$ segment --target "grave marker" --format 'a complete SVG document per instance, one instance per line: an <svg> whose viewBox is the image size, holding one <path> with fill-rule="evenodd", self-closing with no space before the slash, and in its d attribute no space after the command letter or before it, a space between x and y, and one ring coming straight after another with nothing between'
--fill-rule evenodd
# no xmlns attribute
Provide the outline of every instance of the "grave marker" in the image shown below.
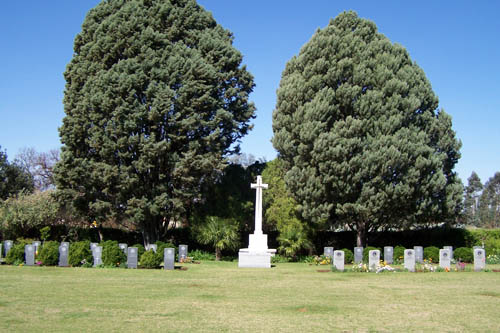
<svg viewBox="0 0 500 333"><path fill-rule="evenodd" d="M451 265L451 257L450 250L448 249L440 249L439 252L439 267L450 270Z"/></svg>
<svg viewBox="0 0 500 333"><path fill-rule="evenodd" d="M388 264L392 264L393 262L393 247L391 246L388 246L384 247L384 261Z"/></svg>
<svg viewBox="0 0 500 333"><path fill-rule="evenodd" d="M127 267L130 268L137 268L138 262L138 248L134 247L128 247L127 260Z"/></svg>
<svg viewBox="0 0 500 333"><path fill-rule="evenodd" d="M423 247L421 246L414 246L415 256L415 262L418 263L423 263Z"/></svg>
<svg viewBox="0 0 500 333"><path fill-rule="evenodd" d="M61 267L67 267L68 265L68 258L69 246L64 245L60 245L59 248L59 259L58 266Z"/></svg>
<svg viewBox="0 0 500 333"><path fill-rule="evenodd" d="M13 241L11 240L7 240L3 242L4 246L4 256L7 257L7 255L13 245Z"/></svg>
<svg viewBox="0 0 500 333"><path fill-rule="evenodd" d="M404 252L404 268L411 272L415 272L415 251L412 249L405 249Z"/></svg>
<svg viewBox="0 0 500 333"><path fill-rule="evenodd" d="M125 255L127 255L127 251L128 245L125 243L119 243L119 248L123 251Z"/></svg>
<svg viewBox="0 0 500 333"><path fill-rule="evenodd" d="M165 248L164 251L164 269L167 270L172 270L174 269L175 257L175 249L173 248Z"/></svg>
<svg viewBox="0 0 500 333"><path fill-rule="evenodd" d="M344 271L344 261L345 255L344 251L339 250L335 250L333 254L333 263L335 268L340 271Z"/></svg>
<svg viewBox="0 0 500 333"><path fill-rule="evenodd" d="M179 262L181 262L185 261L188 255L188 245L179 245Z"/></svg>
<svg viewBox="0 0 500 333"><path fill-rule="evenodd" d="M0 242L0 260L2 257L2 252L3 244L4 243Z"/></svg>
<svg viewBox="0 0 500 333"><path fill-rule="evenodd" d="M324 254L322 254L326 257L330 257L331 258L333 257L334 249L333 247L324 247Z"/></svg>
<svg viewBox="0 0 500 333"><path fill-rule="evenodd" d="M93 253L92 253L94 261L93 263L93 267L103 264L102 259L102 246L95 246L94 249Z"/></svg>
<svg viewBox="0 0 500 333"><path fill-rule="evenodd" d="M150 244L147 248L146 250L153 250L156 254L157 250L157 245L155 244Z"/></svg>
<svg viewBox="0 0 500 333"><path fill-rule="evenodd" d="M480 271L484 269L485 269L485 258L486 260L485 250L481 248L477 249L474 249L474 271Z"/></svg>
<svg viewBox="0 0 500 333"><path fill-rule="evenodd" d="M355 247L354 250L354 261L355 263L359 263L362 262L363 258L363 247Z"/></svg>
<svg viewBox="0 0 500 333"><path fill-rule="evenodd" d="M25 262L27 266L33 266L35 261L35 248L33 245L29 244L27 245L25 245Z"/></svg>
<svg viewBox="0 0 500 333"><path fill-rule="evenodd" d="M370 250L369 253L369 269L372 270L376 270L379 268L380 264L380 251L378 250Z"/></svg>
<svg viewBox="0 0 500 333"><path fill-rule="evenodd" d="M451 252L449 253L450 255L450 259L453 259L454 258L453 251L453 247L451 246L443 246L443 249L447 249Z"/></svg>

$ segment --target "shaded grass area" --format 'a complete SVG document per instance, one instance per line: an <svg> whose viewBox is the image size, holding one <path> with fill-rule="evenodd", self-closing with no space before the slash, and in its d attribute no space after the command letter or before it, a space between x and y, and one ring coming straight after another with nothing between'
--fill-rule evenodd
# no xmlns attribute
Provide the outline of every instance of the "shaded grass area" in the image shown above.
<svg viewBox="0 0 500 333"><path fill-rule="evenodd" d="M64 268L0 266L0 331L103 331L235 332L352 331L499 331L500 287L500 273L487 272L413 273L318 273L318 266L296 263L277 264L273 269L238 269L236 263L224 262L203 262L199 265L186 264L187 271Z"/></svg>

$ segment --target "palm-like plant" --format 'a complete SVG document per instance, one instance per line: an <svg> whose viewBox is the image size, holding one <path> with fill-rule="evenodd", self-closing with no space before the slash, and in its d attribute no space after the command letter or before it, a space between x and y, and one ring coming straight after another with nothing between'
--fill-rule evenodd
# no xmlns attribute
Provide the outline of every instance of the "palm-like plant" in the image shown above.
<svg viewBox="0 0 500 333"><path fill-rule="evenodd" d="M305 249L309 249L313 248L313 244L308 237L307 232L303 226L299 223L284 225L281 231L280 229L280 234L277 239L279 241L280 245L278 249L283 254L288 257L295 257L300 250Z"/></svg>
<svg viewBox="0 0 500 333"><path fill-rule="evenodd" d="M212 245L215 249L216 260L219 261L221 257L222 250L229 249L235 249L238 247L239 243L238 224L230 219L225 219L215 216L208 216L204 224L200 225L197 229L197 240L203 244Z"/></svg>

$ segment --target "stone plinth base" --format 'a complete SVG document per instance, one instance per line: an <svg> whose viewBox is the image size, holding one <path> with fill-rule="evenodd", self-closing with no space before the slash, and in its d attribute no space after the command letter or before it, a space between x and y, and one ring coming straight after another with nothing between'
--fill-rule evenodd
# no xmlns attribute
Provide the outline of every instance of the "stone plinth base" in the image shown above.
<svg viewBox="0 0 500 333"><path fill-rule="evenodd" d="M238 263L238 267L243 268L271 268L271 258L277 250L273 249L269 249L263 252L257 252L249 251L249 249L240 249L239 254Z"/></svg>

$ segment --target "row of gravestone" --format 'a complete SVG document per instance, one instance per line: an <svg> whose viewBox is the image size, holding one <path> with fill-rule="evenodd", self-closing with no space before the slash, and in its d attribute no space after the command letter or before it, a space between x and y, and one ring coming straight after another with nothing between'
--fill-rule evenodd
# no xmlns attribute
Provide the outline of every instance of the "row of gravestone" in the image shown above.
<svg viewBox="0 0 500 333"><path fill-rule="evenodd" d="M118 247L127 255L127 268L137 268L138 264L138 247L130 247L126 244L121 243ZM30 244L25 245L25 263L27 266L31 266L35 265L35 255L41 243L37 241ZM69 242L61 242L59 249L59 257L58 266L63 267L68 267L69 246L70 246ZM173 270L175 261L175 248L164 248L164 269ZM93 258L93 266L95 267L102 264L102 246L99 246L98 243L91 243L90 248ZM188 245L179 245L179 261L182 262L188 257ZM5 257L13 244L12 240L7 240L3 242L3 246L5 249ZM157 245L153 244L147 247L147 251L151 249L156 253L157 249ZM0 258L2 253L2 243L0 243Z"/></svg>
<svg viewBox="0 0 500 333"><path fill-rule="evenodd" d="M422 247L417 246L413 249L404 249L404 268L414 273L416 263L422 263L424 258L419 256L423 254ZM344 271L344 261L345 256L344 251L339 250L335 251L330 247L324 247L324 255L333 258L332 263L337 270ZM486 255L485 251L482 247L475 246L473 250L474 254L474 271L480 271L485 269ZM453 256L452 249L448 248L439 249L439 267L446 269L450 269ZM375 270L380 267L380 250L370 250L368 256L369 261L368 266L370 270ZM387 264L392 264L392 259L393 247L384 247L384 259ZM354 247L355 259L355 263L362 263L363 247Z"/></svg>

